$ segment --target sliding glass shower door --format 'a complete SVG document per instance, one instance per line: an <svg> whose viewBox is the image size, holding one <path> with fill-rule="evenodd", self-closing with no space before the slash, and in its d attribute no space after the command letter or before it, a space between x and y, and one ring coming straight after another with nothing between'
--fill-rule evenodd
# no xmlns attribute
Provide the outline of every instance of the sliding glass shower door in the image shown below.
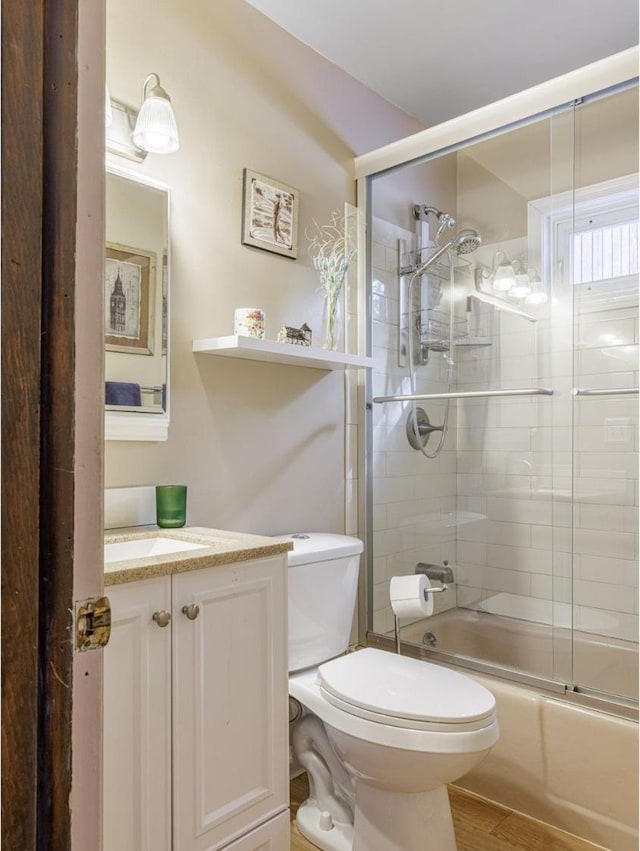
<svg viewBox="0 0 640 851"><path fill-rule="evenodd" d="M389 578L421 571L447 580L448 590L434 594L434 616L402 621L402 640L425 651L494 666L540 681L627 698L637 694L637 432L638 258L637 93L635 88L564 108L446 153L375 176L370 182L370 306L372 351L377 361L370 388L368 464L370 508L368 629L372 636L393 636L394 620L389 601Z"/></svg>

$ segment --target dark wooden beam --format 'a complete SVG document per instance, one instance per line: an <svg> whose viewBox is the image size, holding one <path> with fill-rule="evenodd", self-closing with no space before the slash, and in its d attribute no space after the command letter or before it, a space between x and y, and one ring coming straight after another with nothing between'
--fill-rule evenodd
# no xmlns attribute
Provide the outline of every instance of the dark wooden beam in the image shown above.
<svg viewBox="0 0 640 851"><path fill-rule="evenodd" d="M70 808L71 779L72 694L74 641L73 626L75 377L75 324L77 173L77 109L78 91L77 68L78 0L45 0L43 163L44 167L43 224L42 376L40 566L40 614L39 777L38 850L58 851L71 848L71 817Z"/></svg>
<svg viewBox="0 0 640 851"><path fill-rule="evenodd" d="M2 247L2 455L2 730L1 847L29 851L36 847L39 567L40 505L40 350L41 320L42 122L44 4L41 0L3 0L1 78L2 106Z"/></svg>

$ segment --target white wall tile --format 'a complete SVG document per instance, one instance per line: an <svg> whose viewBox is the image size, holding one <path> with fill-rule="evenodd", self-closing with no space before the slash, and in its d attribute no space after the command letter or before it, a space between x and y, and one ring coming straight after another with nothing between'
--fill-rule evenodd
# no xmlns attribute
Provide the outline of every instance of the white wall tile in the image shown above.
<svg viewBox="0 0 640 851"><path fill-rule="evenodd" d="M608 311L603 315L590 315L594 318L581 317L576 324L576 346L581 349L590 348L601 348L612 345L630 345L637 341L635 337L635 321L632 317L624 318L616 317L610 318L616 311Z"/></svg>
<svg viewBox="0 0 640 851"><path fill-rule="evenodd" d="M530 577L531 586L530 590L531 596L542 599L553 599L553 578L548 575L531 574Z"/></svg>
<svg viewBox="0 0 640 851"><path fill-rule="evenodd" d="M485 577L486 565L475 563L458 562L455 568L455 572L456 584L459 589L462 586L485 587Z"/></svg>
<svg viewBox="0 0 640 851"><path fill-rule="evenodd" d="M419 499L446 496L455 496L456 492L456 477L448 474L438 474L429 476L423 476L415 479L415 496Z"/></svg>
<svg viewBox="0 0 640 851"><path fill-rule="evenodd" d="M630 506L636 504L637 494L637 480L601 477L597 478L578 477L574 482L574 493L578 502L595 503L606 505L615 505Z"/></svg>
<svg viewBox="0 0 640 851"><path fill-rule="evenodd" d="M411 499L414 494L414 480L409 478L402 477L393 479L380 478L373 480L373 504L383 504L404 501Z"/></svg>
<svg viewBox="0 0 640 851"><path fill-rule="evenodd" d="M571 604L573 600L573 581L570 576L566 577L562 576L554 575L552 579L552 593L554 601L561 603ZM540 579L544 579L544 577L537 577Z"/></svg>
<svg viewBox="0 0 640 851"><path fill-rule="evenodd" d="M552 526L536 525L530 526L531 546L537 549L542 549L551 550L553 545L552 538Z"/></svg>
<svg viewBox="0 0 640 851"><path fill-rule="evenodd" d="M574 534L574 551L581 554L634 560L636 553L637 536L631 533L615 532L607 532L600 530L575 529Z"/></svg>
<svg viewBox="0 0 640 851"><path fill-rule="evenodd" d="M373 593L373 601L374 611L384 609L389 603L389 582L386 578L381 582L374 584Z"/></svg>
<svg viewBox="0 0 640 851"><path fill-rule="evenodd" d="M378 504L373 506L372 517L373 526L374 530L383 530L388 527L387 520L387 506L384 504Z"/></svg>
<svg viewBox="0 0 640 851"><path fill-rule="evenodd" d="M457 589L457 601L459 607L475 609L487 598L487 593L484 589L471 586L459 586Z"/></svg>
<svg viewBox="0 0 640 851"><path fill-rule="evenodd" d="M373 577L374 585L388 578L387 573L387 556L376 556L373 560Z"/></svg>
<svg viewBox="0 0 640 851"><path fill-rule="evenodd" d="M622 506L614 506L598 504L583 504L576 507L576 523L583 528L621 531L637 533L638 527L638 512L634 507Z"/></svg>
<svg viewBox="0 0 640 851"><path fill-rule="evenodd" d="M459 542L474 542L485 543L493 540L492 525L488 520L480 520L478 521L465 523L459 527L457 537Z"/></svg>
<svg viewBox="0 0 640 851"><path fill-rule="evenodd" d="M532 577L530 573L526 573L513 570L505 570L487 566L484 570L484 587L490 590L523 595L528 596L532 594Z"/></svg>
<svg viewBox="0 0 640 851"><path fill-rule="evenodd" d="M552 574L552 553L544 550L534 550L530 548L512 547L500 545L487 544L487 565L499 567L504 569L533 572L544 574Z"/></svg>
<svg viewBox="0 0 640 851"><path fill-rule="evenodd" d="M617 371L637 370L638 356L638 345L627 345L622 346L588 349L581 351L578 355L578 374L583 379L589 375L608 372L613 363Z"/></svg>
<svg viewBox="0 0 640 851"><path fill-rule="evenodd" d="M456 556L458 563L477 564L486 564L486 545L475 542L469 542L459 539L457 543L457 552Z"/></svg>
<svg viewBox="0 0 640 851"><path fill-rule="evenodd" d="M512 522L521 522L544 525L552 525L552 512L553 506L551 500L511 499L490 497L487 501L487 514L490 519L494 520Z"/></svg>
<svg viewBox="0 0 640 851"><path fill-rule="evenodd" d="M574 560L575 577L578 579L627 587L627 593L632 593L628 590L638 585L638 564L636 560L614 558L610 556L605 557L580 554Z"/></svg>
<svg viewBox="0 0 640 851"><path fill-rule="evenodd" d="M441 529L446 521L441 512L439 498L419 499L389 504L387 508L388 525L392 528L411 523L426 523L436 532Z"/></svg>
<svg viewBox="0 0 640 851"><path fill-rule="evenodd" d="M633 598L626 588L598 582L591 582L577 578L574 583L574 605L585 606L596 609L601 609L630 614L634 613L634 603Z"/></svg>

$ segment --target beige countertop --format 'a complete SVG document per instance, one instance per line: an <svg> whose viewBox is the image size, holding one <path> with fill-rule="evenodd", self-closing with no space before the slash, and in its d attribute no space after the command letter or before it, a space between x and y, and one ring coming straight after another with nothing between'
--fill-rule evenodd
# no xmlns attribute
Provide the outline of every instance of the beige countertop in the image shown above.
<svg viewBox="0 0 640 851"><path fill-rule="evenodd" d="M104 539L105 544L142 540L150 538L168 538L203 545L200 549L107 562L104 567L104 585L109 586L154 577L186 572L212 566L229 564L281 554L293 549L293 541L236 532L199 527L184 527L177 529L162 529L156 526L139 526L106 531Z"/></svg>

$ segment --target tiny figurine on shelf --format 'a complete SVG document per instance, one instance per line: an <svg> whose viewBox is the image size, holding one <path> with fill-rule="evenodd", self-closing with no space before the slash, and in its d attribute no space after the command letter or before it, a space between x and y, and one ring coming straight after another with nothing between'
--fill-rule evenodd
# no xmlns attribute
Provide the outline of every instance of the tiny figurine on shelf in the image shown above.
<svg viewBox="0 0 640 851"><path fill-rule="evenodd" d="M312 339L312 331L306 323L299 328L283 325L278 333L277 342L305 346L310 347Z"/></svg>

